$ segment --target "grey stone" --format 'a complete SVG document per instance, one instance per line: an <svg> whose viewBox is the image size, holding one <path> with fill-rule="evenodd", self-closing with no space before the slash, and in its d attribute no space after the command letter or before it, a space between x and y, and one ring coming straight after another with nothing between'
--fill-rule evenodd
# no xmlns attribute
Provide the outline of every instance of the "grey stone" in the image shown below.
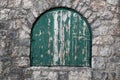
<svg viewBox="0 0 120 80"><path fill-rule="evenodd" d="M0 10L0 20L7 20L8 18L8 14L10 11L10 9L4 9Z"/></svg>
<svg viewBox="0 0 120 80"><path fill-rule="evenodd" d="M116 63L111 63L110 61L107 63L106 70L110 72L114 72L116 69Z"/></svg>
<svg viewBox="0 0 120 80"><path fill-rule="evenodd" d="M100 35L110 35L112 33L110 32L109 34L109 30L110 28L106 26L102 25L97 29L98 31L99 33L100 31Z"/></svg>
<svg viewBox="0 0 120 80"><path fill-rule="evenodd" d="M29 58L30 57L18 57L20 58L16 58L15 62L15 66L21 67L25 67L29 66L30 63Z"/></svg>
<svg viewBox="0 0 120 80"><path fill-rule="evenodd" d="M113 15L112 12L108 11L107 11L103 12L103 14L101 15L101 19L108 20L109 20L113 19Z"/></svg>
<svg viewBox="0 0 120 80"><path fill-rule="evenodd" d="M57 80L58 76L57 72L49 72L48 76L48 80Z"/></svg>
<svg viewBox="0 0 120 80"><path fill-rule="evenodd" d="M106 44L112 44L114 42L114 38L110 35L106 35L108 36L101 36L93 38L93 39L92 43L95 44L101 44L99 45Z"/></svg>
<svg viewBox="0 0 120 80"><path fill-rule="evenodd" d="M93 72L93 80L107 80L108 78L108 73L107 73L103 71L97 71L99 70Z"/></svg>
<svg viewBox="0 0 120 80"><path fill-rule="evenodd" d="M31 30L28 26L29 25L24 24L23 23L22 28L26 33L30 34Z"/></svg>
<svg viewBox="0 0 120 80"><path fill-rule="evenodd" d="M35 18L37 18L40 12L41 13L44 11L42 10L41 9L39 13L36 8L32 8L34 9L31 9L31 11Z"/></svg>
<svg viewBox="0 0 120 80"><path fill-rule="evenodd" d="M1 61L0 64L0 75L2 73L3 69L2 67L3 63Z"/></svg>
<svg viewBox="0 0 120 80"><path fill-rule="evenodd" d="M103 57L93 57L92 60L92 68L97 69L105 69L106 67L106 65L107 59Z"/></svg>
<svg viewBox="0 0 120 80"><path fill-rule="evenodd" d="M61 5L62 3L62 6L67 7L71 7L71 0L64 0L66 1L62 1Z"/></svg>
<svg viewBox="0 0 120 80"><path fill-rule="evenodd" d="M0 80L120 80L120 37L119 16L120 11L119 8L119 0L0 0ZM42 66L44 67L39 66L35 67L35 66L30 67L30 39L31 29L35 20L38 16L51 8L60 7L62 7L60 6L71 8L83 14L83 16L87 18L89 22L91 27L92 36L92 53L91 57L92 61L92 66L91 68L87 67L74 67L64 66L66 67L60 66L54 67ZM91 77L91 72L93 73L93 77ZM27 70L27 72L24 71Z"/></svg>
<svg viewBox="0 0 120 80"><path fill-rule="evenodd" d="M69 79L67 80L89 80L90 78L91 73L89 73L89 70L83 70L79 71L70 71L69 74Z"/></svg>
<svg viewBox="0 0 120 80"><path fill-rule="evenodd" d="M80 11L84 16L84 14L87 10L89 7L88 6L84 4L84 5L80 10Z"/></svg>
<svg viewBox="0 0 120 80"><path fill-rule="evenodd" d="M11 31L13 30L9 31L7 35L9 37L6 37L12 40L18 39L19 37L17 31Z"/></svg>
<svg viewBox="0 0 120 80"><path fill-rule="evenodd" d="M19 41L18 45L21 46L31 47L30 46L30 40L28 39L23 39L19 40Z"/></svg>
<svg viewBox="0 0 120 80"><path fill-rule="evenodd" d="M108 79L112 80L116 80L116 73L114 72L110 72L108 75Z"/></svg>
<svg viewBox="0 0 120 80"><path fill-rule="evenodd" d="M20 33L19 38L22 39L30 38L30 36L27 32L23 30L19 30L19 35Z"/></svg>
<svg viewBox="0 0 120 80"><path fill-rule="evenodd" d="M12 28L16 29L20 29L23 23L22 21L25 21L22 19L16 19L15 22L16 25Z"/></svg>
<svg viewBox="0 0 120 80"><path fill-rule="evenodd" d="M98 56L99 54L99 49L98 51L99 47L97 46L92 46L92 56Z"/></svg>
<svg viewBox="0 0 120 80"><path fill-rule="evenodd" d="M41 80L40 73L40 71L34 71L32 75L33 80Z"/></svg>
<svg viewBox="0 0 120 80"><path fill-rule="evenodd" d="M76 5L76 10L79 11L80 11L82 7L82 6L85 4L81 2L80 4L79 2L77 7Z"/></svg>
<svg viewBox="0 0 120 80"><path fill-rule="evenodd" d="M107 3L114 5L118 4L119 2L119 0L107 0Z"/></svg>
<svg viewBox="0 0 120 80"><path fill-rule="evenodd" d="M27 12L27 11L23 9L20 9L16 10L11 10L9 14L9 19L17 19L15 18L19 19L22 18L26 18Z"/></svg>
<svg viewBox="0 0 120 80"><path fill-rule="evenodd" d="M21 1L22 0L8 0L8 7L20 7Z"/></svg>
<svg viewBox="0 0 120 80"><path fill-rule="evenodd" d="M0 0L0 7L6 7L7 5L8 0Z"/></svg>
<svg viewBox="0 0 120 80"><path fill-rule="evenodd" d="M28 22L32 25L35 21L35 17L34 16L30 11L27 16L27 18ZM32 26L31 25L31 27L32 27Z"/></svg>
<svg viewBox="0 0 120 80"><path fill-rule="evenodd" d="M0 51L0 56L4 56L8 54L7 53L6 50L1 48Z"/></svg>
<svg viewBox="0 0 120 80"><path fill-rule="evenodd" d="M88 18L88 22L91 23L96 20L97 16L97 15L98 14L94 13Z"/></svg>
<svg viewBox="0 0 120 80"><path fill-rule="evenodd" d="M92 33L94 38L95 37L96 37L100 35L100 33L97 27L96 29L94 29Z"/></svg>
<svg viewBox="0 0 120 80"><path fill-rule="evenodd" d="M95 11L102 11L100 10L104 9L105 5L105 1L101 0L94 0L91 4L92 10Z"/></svg>
<svg viewBox="0 0 120 80"><path fill-rule="evenodd" d="M5 30L9 29L9 25L10 25L9 21L1 21L0 24L0 30L3 29L1 30Z"/></svg>
<svg viewBox="0 0 120 80"><path fill-rule="evenodd" d="M82 1L88 5L90 5L91 1L92 0L84 0Z"/></svg>
<svg viewBox="0 0 120 80"><path fill-rule="evenodd" d="M44 76L48 76L49 72L47 71L42 71L41 70L40 75L44 77Z"/></svg>
<svg viewBox="0 0 120 80"><path fill-rule="evenodd" d="M12 53L11 57L17 57L24 56L28 56L29 58L30 53L30 49L27 48L22 46L23 47L14 47Z"/></svg>
<svg viewBox="0 0 120 80"><path fill-rule="evenodd" d="M40 74L41 71L34 71L32 75L33 80L57 80L57 76L58 76L56 72L51 72L53 71L49 72L50 73L46 76L42 77Z"/></svg>
<svg viewBox="0 0 120 80"><path fill-rule="evenodd" d="M100 19L98 19L94 21L91 25L91 26L93 29L98 28L101 24L101 23Z"/></svg>
<svg viewBox="0 0 120 80"><path fill-rule="evenodd" d="M120 57L120 42L117 42L113 44L114 50L113 55L119 57ZM116 39L117 41L117 38Z"/></svg>
<svg viewBox="0 0 120 80"><path fill-rule="evenodd" d="M10 74L12 75L8 76L7 80L22 80L22 78L17 74Z"/></svg>
<svg viewBox="0 0 120 80"><path fill-rule="evenodd" d="M58 80L68 80L68 73L66 72L59 72L58 75Z"/></svg>
<svg viewBox="0 0 120 80"><path fill-rule="evenodd" d="M111 61L109 62L118 63L120 62L120 57L113 56L112 58L111 56L109 60Z"/></svg>
<svg viewBox="0 0 120 80"><path fill-rule="evenodd" d="M73 10L74 8L75 10L78 5L80 0L75 0L71 3L73 3L72 6Z"/></svg>
<svg viewBox="0 0 120 80"><path fill-rule="evenodd" d="M84 15L86 18L89 18L92 13L92 11L91 10L87 10Z"/></svg>
<svg viewBox="0 0 120 80"><path fill-rule="evenodd" d="M119 80L120 78L120 64L117 64L116 71L116 79Z"/></svg>
<svg viewBox="0 0 120 80"><path fill-rule="evenodd" d="M113 48L110 46L103 46L101 47L100 48L100 56L106 56L107 57L111 55L113 51Z"/></svg>
<svg viewBox="0 0 120 80"><path fill-rule="evenodd" d="M33 9L30 11L34 13L32 14L35 14L35 11L39 13L41 9L42 12L43 10L43 5L41 5L45 3L44 2L43 0L41 1L36 1L34 2L33 0L34 4L33 3L35 10ZM39 15L35 16L36 17Z"/></svg>
<svg viewBox="0 0 120 80"><path fill-rule="evenodd" d="M33 5L32 1L30 0L23 0L23 8L26 9L30 9Z"/></svg>
<svg viewBox="0 0 120 80"><path fill-rule="evenodd" d="M1 30L0 33L0 38L1 40L6 38L7 36L7 30Z"/></svg>

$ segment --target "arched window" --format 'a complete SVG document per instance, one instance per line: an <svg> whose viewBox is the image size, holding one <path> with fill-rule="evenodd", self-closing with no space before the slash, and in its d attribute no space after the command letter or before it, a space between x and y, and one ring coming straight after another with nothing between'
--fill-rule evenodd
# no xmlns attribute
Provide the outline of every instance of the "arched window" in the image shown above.
<svg viewBox="0 0 120 80"><path fill-rule="evenodd" d="M65 8L56 8L45 12L45 13L41 15L35 23L32 29L31 36L31 54L30 56L31 66L90 66L91 44L91 35L90 31L89 26L86 20L82 15L75 11L71 9Z"/></svg>

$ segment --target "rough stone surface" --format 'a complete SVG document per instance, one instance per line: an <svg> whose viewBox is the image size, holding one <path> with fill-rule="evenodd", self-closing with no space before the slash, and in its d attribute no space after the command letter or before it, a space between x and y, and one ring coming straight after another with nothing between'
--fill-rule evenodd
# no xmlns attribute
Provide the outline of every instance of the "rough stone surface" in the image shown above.
<svg viewBox="0 0 120 80"><path fill-rule="evenodd" d="M118 0L0 0L0 80L120 80L120 1ZM78 12L80 13L87 19L90 26L92 37L91 35L92 40L91 59L91 68L87 67L65 67L61 66L53 67L40 67L42 66L36 67L30 67L30 45L31 31L33 26L35 22L41 14L45 12L45 11L56 7L66 7L74 9Z"/></svg>
<svg viewBox="0 0 120 80"><path fill-rule="evenodd" d="M92 60L92 68L99 69L105 69L106 67L106 65L107 59L103 57L93 57Z"/></svg>
<svg viewBox="0 0 120 80"><path fill-rule="evenodd" d="M104 0L96 0L92 2L91 5L93 11L101 11L99 10L104 9L105 5L106 4Z"/></svg>
<svg viewBox="0 0 120 80"><path fill-rule="evenodd" d="M114 5L118 4L119 0L107 0L107 3Z"/></svg>
<svg viewBox="0 0 120 80"><path fill-rule="evenodd" d="M2 67L3 63L1 61L0 63L0 75L2 72L3 67L2 69Z"/></svg>

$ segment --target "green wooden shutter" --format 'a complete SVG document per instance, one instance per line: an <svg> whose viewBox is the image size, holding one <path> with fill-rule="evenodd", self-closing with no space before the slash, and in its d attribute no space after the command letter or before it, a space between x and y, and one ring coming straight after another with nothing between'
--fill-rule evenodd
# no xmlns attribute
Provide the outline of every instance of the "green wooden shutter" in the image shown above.
<svg viewBox="0 0 120 80"><path fill-rule="evenodd" d="M90 66L90 57L91 39L90 41L91 37L89 26L86 21L85 18L75 11L70 9L62 8L57 8L48 11L41 15L33 27L31 35L31 66Z"/></svg>

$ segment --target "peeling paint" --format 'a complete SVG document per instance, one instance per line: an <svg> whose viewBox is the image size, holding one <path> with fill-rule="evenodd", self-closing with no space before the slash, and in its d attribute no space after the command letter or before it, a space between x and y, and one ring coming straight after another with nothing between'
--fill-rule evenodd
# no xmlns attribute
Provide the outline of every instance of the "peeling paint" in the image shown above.
<svg viewBox="0 0 120 80"><path fill-rule="evenodd" d="M33 56L33 60L32 64L35 65L67 65L71 66L75 65L80 66L86 65L84 66L90 66L89 62L90 50L90 32L88 28L88 26L82 17L77 13L72 11L61 9L57 10L54 10L44 14L38 21L34 27L32 35L32 39L35 40L32 44L31 47L31 51ZM40 59L38 56L39 54L43 55ZM39 46L39 48L36 47Z"/></svg>

